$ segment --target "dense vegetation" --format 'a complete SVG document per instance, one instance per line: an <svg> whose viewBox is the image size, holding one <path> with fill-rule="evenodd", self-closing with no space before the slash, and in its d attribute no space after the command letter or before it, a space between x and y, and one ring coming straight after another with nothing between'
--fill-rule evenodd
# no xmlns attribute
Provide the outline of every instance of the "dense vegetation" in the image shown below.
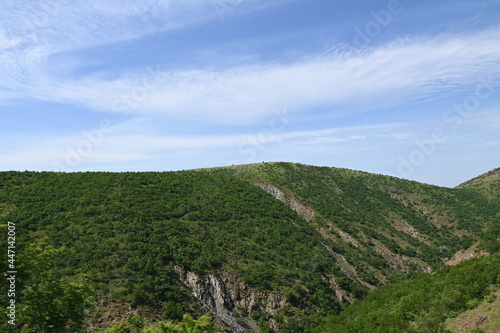
<svg viewBox="0 0 500 333"><path fill-rule="evenodd" d="M483 194L493 200L500 201L500 168L497 168L479 176L465 182L459 185L458 188L464 188L473 189Z"/></svg>
<svg viewBox="0 0 500 333"><path fill-rule="evenodd" d="M325 270L342 277L342 273L323 246L320 235L308 224L287 207L248 183L226 175L226 172L130 173L81 173L69 174L8 172L0 174L0 201L10 212L7 220L16 222L18 251L22 252L31 241L38 238L49 237L55 247L66 246L65 254L57 262L60 274L68 276L86 274L105 297L125 299L137 306L147 306L161 310L161 316L166 319L179 319L187 312L200 312L188 291L178 280L173 272L172 263L198 272L226 270L236 272L247 285L264 290L290 288L299 281L311 291L307 298L298 302L297 306L325 313L334 313L340 310L339 304L317 272ZM349 289L351 281L346 279L344 285Z"/></svg>
<svg viewBox="0 0 500 333"><path fill-rule="evenodd" d="M500 205L471 189L452 189L432 186L390 177L349 170L284 163L267 164L260 165L257 173L252 167L245 171L245 167L237 169L238 176L251 181L267 181L279 187L316 211L318 226L328 230L330 226L338 227L357 241L357 248L331 230L332 237L335 241L335 251L343 255L361 271L364 276L377 286L381 283L370 275L371 268L363 272L363 268L371 266L391 279L396 273L381 254L373 250L374 243L381 244L398 256L417 257L436 269L457 250L469 247L484 229L494 225L500 221ZM398 228L398 224L412 227L410 231Z"/></svg>
<svg viewBox="0 0 500 333"><path fill-rule="evenodd" d="M500 209L494 197L472 188L450 189L416 183L395 178L341 169L315 167L286 163L264 164L182 172L96 173L0 172L0 226L12 220L16 225L16 251L19 255L18 293L19 315L16 328L0 322L0 331L51 331L103 329L113 323L95 321L107 311L105 304L123 304L145 315L149 321L183 320L194 325L199 322L183 315L188 313L195 317L213 313L180 279L178 268L200 276L222 276L245 286L239 301L227 302L225 306L244 328L253 323L268 332L272 322L284 332L309 332L329 317L329 324L335 323L345 305L368 294L370 289L407 277L420 281L419 273L430 267L437 269L459 249L465 249L482 237L482 246L491 252L498 251L498 225ZM315 212L314 219L308 222L290 208L255 185L269 182L294 200ZM145 320L123 318L110 329L145 328ZM272 294L281 305L271 312L266 301ZM39 312L48 299L54 300L53 313ZM0 302L7 305L7 286L2 284ZM251 306L241 300L259 295ZM6 238L1 238L2 252L6 249ZM352 325L349 318L337 325ZM6 260L0 263L2 271L6 271ZM348 311L363 311L351 306ZM419 313L413 319L419 322Z"/></svg>
<svg viewBox="0 0 500 333"><path fill-rule="evenodd" d="M357 333L418 332L446 332L445 325L446 319L453 317L465 310L477 306L485 297L489 297L490 302L499 302L491 294L500 288L500 252L492 256L474 259L465 262L457 266L443 268L432 275L422 275L412 279L382 287L375 291L359 302L346 309L341 315L328 318L326 322L315 330L319 333L330 332Z"/></svg>
<svg viewBox="0 0 500 333"><path fill-rule="evenodd" d="M146 319L136 316L132 316L126 319L120 321L114 324L103 332L105 333L209 333L216 332L215 326L214 326L210 317L203 316L198 319L194 319L188 314L183 316L182 321L174 322L160 322L156 324L150 325Z"/></svg>

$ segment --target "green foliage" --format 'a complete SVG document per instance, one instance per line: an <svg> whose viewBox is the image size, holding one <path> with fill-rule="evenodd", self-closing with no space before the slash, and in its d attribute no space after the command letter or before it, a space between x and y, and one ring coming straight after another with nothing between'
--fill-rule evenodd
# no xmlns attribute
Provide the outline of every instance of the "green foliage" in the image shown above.
<svg viewBox="0 0 500 333"><path fill-rule="evenodd" d="M469 332L470 333L486 333L485 331L478 327L476 327L472 328Z"/></svg>
<svg viewBox="0 0 500 333"><path fill-rule="evenodd" d="M482 233L480 239L481 239L480 246L480 247L490 253L496 253L500 251L500 222L496 222L498 223L492 225L488 230Z"/></svg>
<svg viewBox="0 0 500 333"><path fill-rule="evenodd" d="M229 170L206 172L191 171L170 173L85 173L63 174L27 172L0 172L0 201L16 208L8 216L22 231L18 236L19 249L40 236L49 236L57 246L66 246L64 257L55 258L61 276L74 276L84 272L92 277L100 293L132 302L136 306L146 306L156 310L167 319L180 320L184 313L196 314L201 312L191 294L179 280L172 266L178 265L202 275L208 272L215 273L222 270L234 272L251 287L263 290L290 288L295 284L307 284L313 292L307 294L301 305L330 313L340 310L339 302L320 276L324 272L342 276L315 229L289 208L248 182L235 178ZM6 216L0 223L8 221Z"/></svg>
<svg viewBox="0 0 500 333"><path fill-rule="evenodd" d="M128 319L124 319L114 324L103 332L105 333L211 333L215 332L215 328L210 317L206 316L202 316L196 320L188 314L185 314L180 322L160 322L154 325L149 325L147 320L138 316L132 316Z"/></svg>
<svg viewBox="0 0 500 333"><path fill-rule="evenodd" d="M428 185L385 176L337 168L319 167L288 163L268 163L251 166L241 166L236 169L238 177L253 182L269 182L314 209L317 222L324 228L333 225L357 240L361 247L349 243L334 231L330 231L335 244L331 245L336 252L341 254L361 272L358 272L375 285L380 283L373 274L373 270L365 268L370 266L391 280L395 278L394 268L380 253L374 250L376 244L380 244L396 255L417 258L434 268L440 267L445 259L450 257L458 250L469 247L484 229L498 224L500 213L500 206L480 192L468 189L451 189ZM421 270L418 266L409 267L413 274ZM406 231L400 226L406 226Z"/></svg>
<svg viewBox="0 0 500 333"><path fill-rule="evenodd" d="M206 316L201 316L198 320L194 320L190 315L184 315L182 322L176 323L169 322L163 323L163 322L158 324L158 327L147 328L144 333L196 333L215 332L215 328L210 317Z"/></svg>
<svg viewBox="0 0 500 333"><path fill-rule="evenodd" d="M423 275L414 279L392 284L378 289L364 299L346 309L341 315L329 317L324 324L317 328L315 332L365 332L369 333L384 332L445 332L444 322L447 318L451 318L468 309L477 306L480 302L490 291L492 286L498 286L500 282L500 254L494 256L475 259L465 262L455 267L442 268L433 275Z"/></svg>
<svg viewBox="0 0 500 333"><path fill-rule="evenodd" d="M457 250L466 248L482 237L482 247L492 253L498 252L500 206L495 198L472 187L450 189L421 184L390 177L347 170L287 163L265 163L256 165L197 171L129 173L74 173L0 172L0 227L13 220L20 231L17 236L18 252L32 253L34 258L46 258L35 263L24 257L26 275L21 279L23 328L33 330L42 329L40 325L50 325L54 331L62 327L78 329L90 299L89 283L80 274L92 276L93 283L101 295L130 302L135 306L148 307L167 320L180 321L186 313L198 316L203 312L189 290L180 281L175 267L180 266L201 276L226 272L241 279L246 285L263 293L275 291L285 296L289 303L273 317L285 332L308 332L324 318L341 313L341 305L335 295L333 284L349 297L360 299L368 295L367 283L377 287L399 279L404 275L414 277L426 264L436 269ZM477 293L466 299L451 290L448 304L445 297L426 308L420 298L405 293L399 298L407 300L399 305L421 304L423 310L414 314L393 308L383 313L371 312L365 321L378 320L380 333L410 322L418 329L442 330L443 308L461 311L472 299L480 299L482 285L470 280L471 286L478 285ZM290 197L314 211L314 220L307 222L288 207L253 184L265 182L273 184ZM270 315L258 303L252 318L267 331ZM42 244L37 251L27 245L47 235L61 251ZM113 328L122 330L145 329L128 320ZM51 297L57 302L50 311L39 311ZM345 332L356 331L358 323L343 327ZM75 311L63 310L75 305ZM7 248L2 237L2 249Z"/></svg>
<svg viewBox="0 0 500 333"><path fill-rule="evenodd" d="M114 324L110 328L106 329L104 333L142 333L146 327L148 323L147 319L137 316L132 316L127 319L124 319Z"/></svg>
<svg viewBox="0 0 500 333"><path fill-rule="evenodd" d="M19 257L19 277L16 288L18 307L16 322L16 327L3 327L6 331L14 329L23 332L77 332L82 329L86 311L93 307L94 291L88 278L84 276L75 276L70 279L61 276L55 264L55 259L64 255L66 251L63 247L57 249L49 245L48 239L43 239L37 243L29 245Z"/></svg>
<svg viewBox="0 0 500 333"><path fill-rule="evenodd" d="M472 189L481 193L485 195L491 199L498 202L500 199L500 168L497 168L463 183L457 187L460 188Z"/></svg>

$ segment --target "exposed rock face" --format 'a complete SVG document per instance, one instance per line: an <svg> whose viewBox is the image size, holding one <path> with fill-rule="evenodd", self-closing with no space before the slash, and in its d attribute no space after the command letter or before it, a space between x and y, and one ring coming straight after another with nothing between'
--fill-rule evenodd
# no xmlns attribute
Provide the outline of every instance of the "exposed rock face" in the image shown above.
<svg viewBox="0 0 500 333"><path fill-rule="evenodd" d="M340 287L340 286L337 282L334 275L330 274L327 274L325 278L324 276L325 281L326 279L334 291L336 296L339 300L341 304L345 302L347 302L351 304L354 303L355 299L354 297Z"/></svg>
<svg viewBox="0 0 500 333"><path fill-rule="evenodd" d="M259 331L259 328L253 320L247 317L254 311L257 310L273 315L286 304L285 298L277 292L268 293L252 290L234 276L228 273L222 273L220 277L212 274L198 274L187 270L179 266L174 266L174 270L177 274L179 278L191 291L194 297L203 303L206 309L212 312L221 325L228 328L233 332L252 332ZM237 312L236 309L245 309L246 313L242 314L247 318L238 320L233 313ZM273 329L279 331L279 328L275 322L271 321L270 323Z"/></svg>
<svg viewBox="0 0 500 333"><path fill-rule="evenodd" d="M290 207L293 210L300 216L308 222L310 223L314 222L315 218L315 211L301 203L298 199L287 195L275 186L269 183L257 183L255 184L270 194L274 197ZM332 229L345 241L350 243L357 248L362 248L360 244L352 237L347 233L332 225L329 229ZM319 226L316 226L318 230L325 238L329 237L325 231L325 229Z"/></svg>
<svg viewBox="0 0 500 333"><path fill-rule="evenodd" d="M223 271L219 276L211 274L199 274L187 270L179 266L174 266L174 270L180 279L191 291L194 297L200 301L214 316L218 322L219 326L226 327L232 332L258 332L259 328L249 316L252 312L257 310L272 315L288 304L284 296L276 292L268 293L254 290L248 287L234 275ZM315 212L292 196L288 196L275 186L268 183L255 183L261 188L288 206L309 223L314 223ZM329 249L335 259L339 264L341 268L347 275L370 289L374 289L373 286L359 278L355 268L347 262L345 258ZM329 284L332 290L340 301L350 303L354 302L354 298L349 293L342 289L336 281L334 276L329 275L323 277ZM360 244L348 234L335 227L333 228L341 238L359 248ZM269 322L271 328L279 333L279 326L272 318ZM238 314L243 308L245 312L239 319Z"/></svg>
<svg viewBox="0 0 500 333"><path fill-rule="evenodd" d="M383 257L396 272L408 274L410 270L408 264L412 264L420 268L422 272L431 273L432 269L422 261L416 258L411 258L393 253L379 242L375 241L373 249ZM290 207L300 216L310 223L314 224L315 220L315 211L301 203L298 199L287 195L274 185L267 183L254 183L258 186L270 194ZM357 282L373 290L375 287L360 278L355 268L347 262L343 256L326 247L334 257L344 273ZM428 245L431 243L413 227L405 221L397 219L393 222L394 227L410 235L420 241ZM355 248L365 251L364 247L353 237L348 234L337 227L332 225L330 229L340 236L341 239L352 244ZM332 238L322 226L315 225L318 231L326 238ZM428 214L427 209L423 213ZM385 279L378 277L381 281Z"/></svg>
<svg viewBox="0 0 500 333"><path fill-rule="evenodd" d="M403 232L411 236L421 242L428 245L432 245L430 241L407 222L401 219L395 219L392 223L395 229Z"/></svg>
<svg viewBox="0 0 500 333"><path fill-rule="evenodd" d="M180 279L191 291L194 297L203 303L209 311L213 312L216 318L222 322L226 326L230 327L233 332L247 332L250 331L237 322L236 318L229 312L235 307L232 295L223 282L218 278L211 274L205 276L201 276L193 272L185 270L185 269L179 266L174 266L174 270L178 275Z"/></svg>
<svg viewBox="0 0 500 333"><path fill-rule="evenodd" d="M296 199L288 196L275 186L271 184L267 183L257 183L255 184L270 194L277 199L281 201L288 206L308 222L313 221L315 213L314 210L304 205Z"/></svg>
<svg viewBox="0 0 500 333"><path fill-rule="evenodd" d="M343 231L336 227L332 226L332 227L340 236L343 240L350 243L354 246L359 249L362 249L361 245L351 236L347 233Z"/></svg>
<svg viewBox="0 0 500 333"><path fill-rule="evenodd" d="M388 248L376 240L371 240L374 244L374 250L382 256L396 272L406 274L410 272L410 269L407 264L412 264L420 268L421 271L425 273L432 273L432 268L419 259L415 258L411 258L406 256L397 254L388 249Z"/></svg>
<svg viewBox="0 0 500 333"><path fill-rule="evenodd" d="M275 186L269 183L254 183L258 186L288 206L308 222L314 224L315 216L315 211L301 203L298 199L287 195ZM335 259L344 273L352 279L372 290L376 288L359 277L355 268L347 262L347 260L341 255L333 251L330 247L326 246L327 249ZM335 281L330 278L329 281L331 286L340 302L346 301L350 303L354 301L353 297L339 286ZM343 240L350 243L357 248L363 248L355 239L345 232L334 226L330 226ZM315 225L318 231L326 238L330 237L324 228L317 225Z"/></svg>
<svg viewBox="0 0 500 333"><path fill-rule="evenodd" d="M454 266L460 263L476 257L484 256L488 255L488 253L484 251L480 251L477 245L479 244L475 244L466 250L461 250L455 253L452 259L449 260L444 263L449 266Z"/></svg>
<svg viewBox="0 0 500 333"><path fill-rule="evenodd" d="M330 247L326 246L326 248L334 257L342 270L347 276L361 284L366 287L372 290L376 289L375 288L374 286L368 283L359 277L359 276L355 267L350 264L349 263L343 256L333 251Z"/></svg>
<svg viewBox="0 0 500 333"><path fill-rule="evenodd" d="M161 321L163 320L160 313L154 309L148 308L149 307L136 306L130 301L104 297L99 297L96 304L96 313L98 314L96 318L90 317L86 320L85 327L85 331L90 332L100 331L97 327L108 327L121 320L129 318L132 316L140 316L147 319L152 322L157 321ZM93 320L97 318L97 322Z"/></svg>

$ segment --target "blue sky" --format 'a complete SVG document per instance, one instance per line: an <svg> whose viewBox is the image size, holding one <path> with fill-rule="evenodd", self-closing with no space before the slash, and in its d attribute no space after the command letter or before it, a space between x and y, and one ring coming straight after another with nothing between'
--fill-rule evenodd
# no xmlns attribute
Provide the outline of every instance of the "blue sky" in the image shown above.
<svg viewBox="0 0 500 333"><path fill-rule="evenodd" d="M495 0L474 1L378 0L339 1L327 0L166 0L122 1L92 0L83 2L7 0L0 3L0 109L2 128L0 135L0 170L97 171L165 171L270 161L286 161L347 168L385 174L443 186L453 186L500 165L500 3Z"/></svg>

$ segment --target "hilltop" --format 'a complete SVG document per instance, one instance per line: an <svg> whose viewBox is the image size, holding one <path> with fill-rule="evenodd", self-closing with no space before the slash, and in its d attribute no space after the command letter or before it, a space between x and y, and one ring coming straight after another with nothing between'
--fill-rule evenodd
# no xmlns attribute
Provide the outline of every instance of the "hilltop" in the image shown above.
<svg viewBox="0 0 500 333"><path fill-rule="evenodd" d="M82 274L87 275L98 296L91 312L97 323L87 317L86 324L97 329L135 314L155 321L181 318L184 313L211 315L219 328L234 332L263 331L308 332L322 323L325 318L342 313L344 309L382 286L439 270L457 251L466 249L480 240L484 232L499 222L500 208L492 194L474 186L451 189L353 170L279 162L171 172L103 173L0 172L0 225L11 221L16 223L18 252L28 251L29 244L49 237L51 246L63 249L53 258L56 277L70 281ZM32 283L28 276L24 284Z"/></svg>
<svg viewBox="0 0 500 333"><path fill-rule="evenodd" d="M464 188L473 189L481 192L490 198L498 198L500 195L500 167L476 177L461 184L456 188Z"/></svg>

